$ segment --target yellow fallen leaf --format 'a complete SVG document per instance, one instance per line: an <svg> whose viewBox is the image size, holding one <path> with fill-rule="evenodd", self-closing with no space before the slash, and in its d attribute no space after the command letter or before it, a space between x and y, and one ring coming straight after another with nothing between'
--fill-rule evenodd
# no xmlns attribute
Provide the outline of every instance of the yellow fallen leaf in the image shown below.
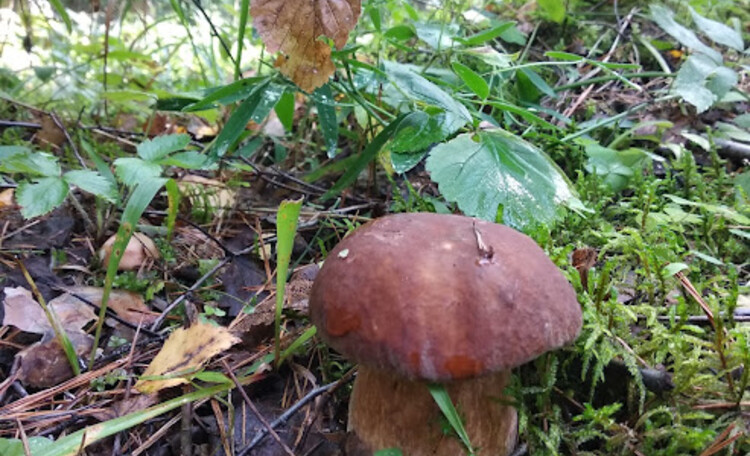
<svg viewBox="0 0 750 456"><path fill-rule="evenodd" d="M141 392L147 394L188 382L186 376L195 372L209 359L227 349L241 340L229 332L227 328L199 322L186 329L180 328L172 333L135 386Z"/></svg>
<svg viewBox="0 0 750 456"><path fill-rule="evenodd" d="M349 33L356 25L361 9L361 0L251 0L251 14L253 18L253 24L267 47L272 52L281 51L282 55L276 62L282 73L291 79L303 90L309 92L325 84L336 69L330 57L332 49L326 41L319 38L323 36L332 40L337 49L341 49L346 43Z"/></svg>

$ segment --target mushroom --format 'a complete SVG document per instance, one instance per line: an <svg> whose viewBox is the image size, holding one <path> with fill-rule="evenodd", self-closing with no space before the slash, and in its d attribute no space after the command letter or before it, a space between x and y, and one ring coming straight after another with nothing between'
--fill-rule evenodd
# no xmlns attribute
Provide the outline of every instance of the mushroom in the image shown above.
<svg viewBox="0 0 750 456"><path fill-rule="evenodd" d="M443 383L458 410L477 455L508 455L516 444L517 414L503 393L512 369L574 340L581 329L582 315L574 290L543 250L530 238L506 226L462 216L416 213L385 216L356 229L332 250L316 278L310 296L310 316L324 342L360 365L350 401L348 427L370 451L396 447L409 456L462 454L464 450L459 440L442 432L441 414L426 385L431 382Z"/></svg>
<svg viewBox="0 0 750 456"><path fill-rule="evenodd" d="M126 247L122 258L118 266L118 270L138 270L147 260L154 259L158 259L160 256L159 251L153 241L149 237L142 233L134 233L130 239ZM116 238L116 234L113 234L102 246L99 252L99 256L104 266L108 264Z"/></svg>

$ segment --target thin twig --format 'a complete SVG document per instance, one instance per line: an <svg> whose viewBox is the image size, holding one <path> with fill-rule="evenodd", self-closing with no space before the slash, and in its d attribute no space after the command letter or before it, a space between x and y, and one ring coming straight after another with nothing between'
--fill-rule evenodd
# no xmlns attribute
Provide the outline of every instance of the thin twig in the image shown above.
<svg viewBox="0 0 750 456"><path fill-rule="evenodd" d="M225 359L221 360L227 374L235 384L235 385L242 396L244 401L264 426L267 431L289 456L295 456L294 452L289 448L287 444L283 442L277 433L276 433L271 425L259 411L249 397L229 365Z"/></svg>

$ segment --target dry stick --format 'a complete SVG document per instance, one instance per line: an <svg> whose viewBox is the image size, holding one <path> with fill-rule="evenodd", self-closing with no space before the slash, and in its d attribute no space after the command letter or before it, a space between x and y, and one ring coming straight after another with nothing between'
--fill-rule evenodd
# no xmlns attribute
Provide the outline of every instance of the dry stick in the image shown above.
<svg viewBox="0 0 750 456"><path fill-rule="evenodd" d="M626 29L630 24L634 15L638 10L637 8L633 8L623 22L619 30L618 31L612 46L600 63L607 63L611 58L615 51L621 37ZM563 114L564 117L571 117L582 103L589 95L595 86L592 84L587 87L579 96L575 101ZM588 79L596 75L601 71L601 67L598 66L582 78L582 80Z"/></svg>
<svg viewBox="0 0 750 456"><path fill-rule="evenodd" d="M338 380L319 387L312 390L270 424L272 429L284 423L309 402L321 394L328 394L350 380L355 370L353 369ZM253 439L243 451L237 456L247 456L252 449L264 438L267 433L266 429L260 429L256 434Z"/></svg>
<svg viewBox="0 0 750 456"><path fill-rule="evenodd" d="M82 374L58 385L22 398L4 407L0 408L0 420L4 419L3 415L8 415L33 408L38 403L49 397L56 395L77 387L89 384L90 381L98 377L122 366L127 363L128 359L119 359L99 369Z"/></svg>
<svg viewBox="0 0 750 456"><path fill-rule="evenodd" d="M284 452L290 456L295 456L294 452L282 441L271 425L259 411L249 397L229 365L224 358L222 362L226 372L236 386L243 398L245 402L268 431L276 442L283 448Z"/></svg>

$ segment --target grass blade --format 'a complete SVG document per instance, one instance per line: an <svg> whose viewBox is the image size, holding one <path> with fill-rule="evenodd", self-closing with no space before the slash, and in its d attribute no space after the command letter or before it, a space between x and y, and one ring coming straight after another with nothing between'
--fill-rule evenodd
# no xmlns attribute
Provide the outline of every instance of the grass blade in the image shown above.
<svg viewBox="0 0 750 456"><path fill-rule="evenodd" d="M282 360L280 350L280 322L285 296L285 288L287 280L288 267L291 258L293 243L296 232L298 218L302 204L302 199L297 200L286 200L281 203L277 216L277 262L276 285L275 334L274 365L278 367Z"/></svg>

